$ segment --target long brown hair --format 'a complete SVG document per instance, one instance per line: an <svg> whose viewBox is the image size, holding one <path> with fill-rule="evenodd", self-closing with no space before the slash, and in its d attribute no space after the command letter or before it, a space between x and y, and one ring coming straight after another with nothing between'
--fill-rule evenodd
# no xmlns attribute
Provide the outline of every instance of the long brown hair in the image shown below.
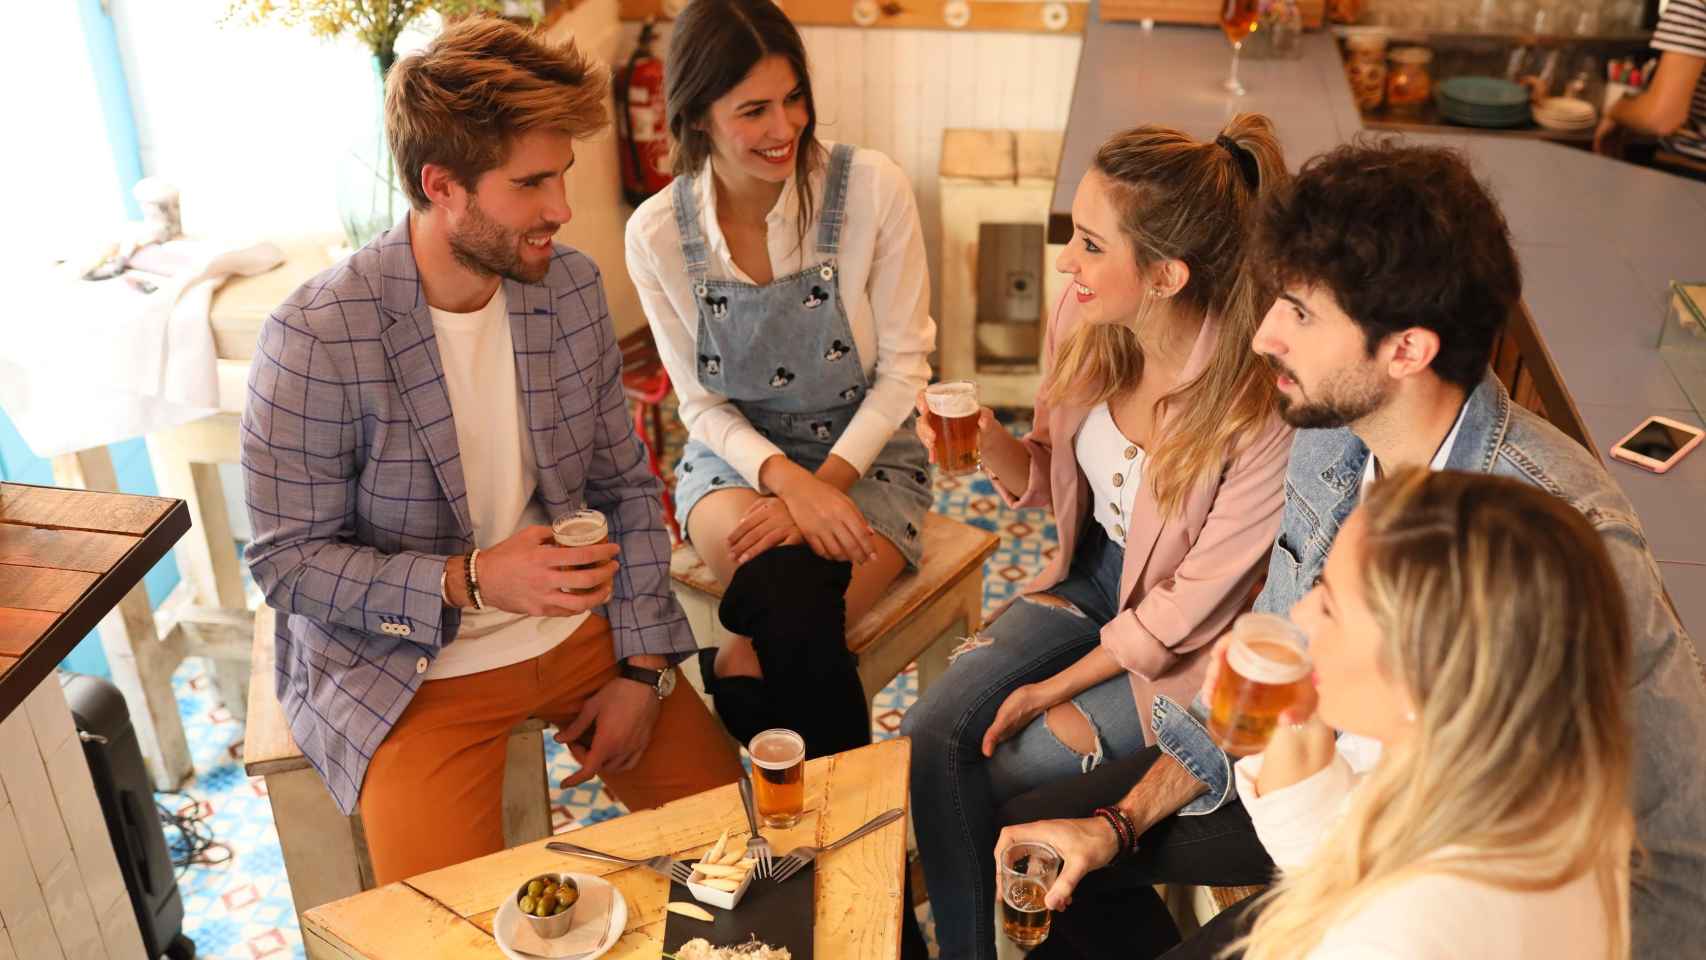
<svg viewBox="0 0 1706 960"><path fill-rule="evenodd" d="M1112 136L1097 151L1092 167L1108 182L1124 235L1133 246L1140 275L1168 260L1181 260L1190 272L1185 286L1172 298L1176 311L1195 320L1217 317L1220 330L1214 353L1199 375L1160 398L1156 415L1172 414L1144 473L1163 515L1177 515L1193 487L1216 477L1275 411L1274 387L1266 366L1250 347L1269 299L1246 257L1248 230L1258 199L1287 177L1283 154L1269 119L1249 112L1231 119L1218 142L1199 142L1172 128L1145 125ZM1145 355L1133 327L1122 323L1081 325L1055 355L1043 394L1051 400L1095 405L1133 388L1141 378Z"/></svg>
<svg viewBox="0 0 1706 960"><path fill-rule="evenodd" d="M1632 752L1627 706L1631 653L1624 595L1601 538L1578 511L1539 488L1507 478L1409 468L1373 485L1360 510L1366 521L1363 594L1381 635L1376 662L1381 673L1407 689L1417 714L1414 739L1383 757L1306 868L1289 871L1258 912L1245 957L1272 960L1306 955L1338 920L1392 885L1426 873L1447 873L1505 889L1545 892L1589 874L1597 878L1611 940L1610 959L1627 958L1627 881L1634 826L1628 799Z"/></svg>
<svg viewBox="0 0 1706 960"><path fill-rule="evenodd" d="M796 153L794 175L799 198L798 232L802 244L813 219L815 199L810 188L810 174L823 162L823 151L815 136L816 110L804 46L796 27L772 0L694 0L674 22L666 65L666 119L672 141L671 165L674 176L693 176L702 169L713 149L707 127L710 105L738 85L764 56L779 55L789 63L802 90L807 117Z"/></svg>

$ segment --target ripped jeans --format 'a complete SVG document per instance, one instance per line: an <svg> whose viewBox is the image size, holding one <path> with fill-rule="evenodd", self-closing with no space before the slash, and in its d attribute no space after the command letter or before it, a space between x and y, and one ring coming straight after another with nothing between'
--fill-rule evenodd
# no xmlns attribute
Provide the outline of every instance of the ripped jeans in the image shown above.
<svg viewBox="0 0 1706 960"><path fill-rule="evenodd" d="M904 716L901 731L912 739L911 786L915 829L943 960L986 960L994 957L994 847L998 834L994 813L1001 804L1036 787L1085 773L1106 759L1130 756L1145 748L1143 720L1133 700L1129 678L1123 673L1077 695L1072 701L1096 734L1096 750L1085 756L1060 742L1042 715L984 759L980 742L1004 700L1016 687L1044 680L1066 669L1098 645L1100 628L1115 615L1124 551L1093 523L1087 524L1067 578L1048 591L1049 599L1019 598L973 640L964 644L946 672Z"/></svg>

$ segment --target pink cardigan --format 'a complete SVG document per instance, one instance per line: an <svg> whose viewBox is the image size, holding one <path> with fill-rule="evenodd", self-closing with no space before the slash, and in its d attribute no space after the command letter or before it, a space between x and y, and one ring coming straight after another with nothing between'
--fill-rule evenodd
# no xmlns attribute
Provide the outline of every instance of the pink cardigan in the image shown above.
<svg viewBox="0 0 1706 960"><path fill-rule="evenodd" d="M1101 643L1128 672L1149 743L1154 740L1150 726L1152 698L1162 693L1185 705L1198 693L1207 663L1206 650L1251 603L1280 525L1292 433L1275 412L1218 477L1198 485L1188 496L1181 516L1163 518L1146 482L1129 512L1119 614L1101 629ZM1018 497L996 480L994 486L1012 508L1053 507L1059 534L1059 549L1047 567L1023 589L1024 594L1046 591L1067 577L1083 525L1092 522L1088 482L1075 459L1074 440L1091 407L1049 405L1039 393L1031 432L1022 439L1032 457L1027 489ZM1043 370L1078 322L1078 304L1069 291L1057 306L1046 335ZM1196 375L1209 362L1219 331L1212 317L1200 331L1186 363L1185 380Z"/></svg>

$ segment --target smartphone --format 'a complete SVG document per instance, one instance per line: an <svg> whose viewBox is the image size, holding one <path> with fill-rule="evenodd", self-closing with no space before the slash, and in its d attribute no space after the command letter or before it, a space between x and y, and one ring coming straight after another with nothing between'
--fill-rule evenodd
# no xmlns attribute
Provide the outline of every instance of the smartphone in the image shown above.
<svg viewBox="0 0 1706 960"><path fill-rule="evenodd" d="M1700 443L1706 431L1670 418L1655 415L1649 417L1612 447L1610 451L1612 457L1655 473L1666 473Z"/></svg>

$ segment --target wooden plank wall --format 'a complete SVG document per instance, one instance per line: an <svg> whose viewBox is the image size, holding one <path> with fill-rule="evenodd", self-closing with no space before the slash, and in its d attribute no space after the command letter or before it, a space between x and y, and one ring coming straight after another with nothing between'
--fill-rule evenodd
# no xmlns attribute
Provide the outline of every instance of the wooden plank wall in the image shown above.
<svg viewBox="0 0 1706 960"><path fill-rule="evenodd" d="M932 278L940 277L940 225L937 175L943 130L950 128L1061 130L1065 128L1081 46L1078 34L801 27L811 69L822 137L878 149L896 161L911 179L919 206ZM624 22L624 51L631 50L640 26ZM659 55L667 51L668 23L660 24ZM939 292L933 283L934 312L939 314Z"/></svg>

